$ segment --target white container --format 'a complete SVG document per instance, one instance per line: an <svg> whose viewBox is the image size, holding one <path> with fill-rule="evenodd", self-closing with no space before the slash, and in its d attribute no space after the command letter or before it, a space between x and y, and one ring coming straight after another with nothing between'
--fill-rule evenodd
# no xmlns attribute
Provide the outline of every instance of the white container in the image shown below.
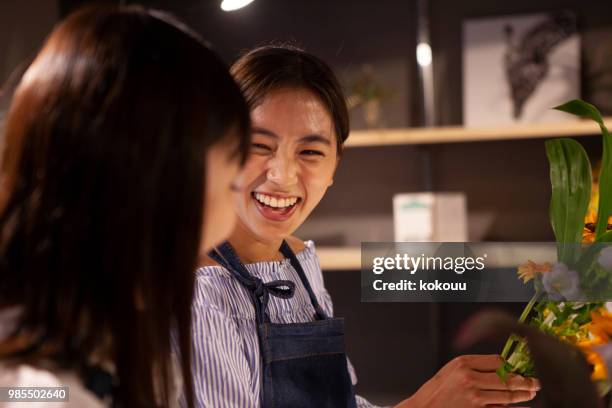
<svg viewBox="0 0 612 408"><path fill-rule="evenodd" d="M405 193L394 195L393 200L395 241L400 242L464 242L468 241L467 232L467 211L465 193L429 192L422 193Z"/></svg>

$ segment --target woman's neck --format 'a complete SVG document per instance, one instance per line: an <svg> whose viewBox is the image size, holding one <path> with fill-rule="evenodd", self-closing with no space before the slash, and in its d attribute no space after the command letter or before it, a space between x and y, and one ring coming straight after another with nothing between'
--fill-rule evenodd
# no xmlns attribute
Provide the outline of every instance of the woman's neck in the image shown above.
<svg viewBox="0 0 612 408"><path fill-rule="evenodd" d="M228 240L238 256L243 263L250 263L266 261L276 261L284 259L283 255L279 251L283 239L279 238L270 240L264 240L254 234L238 220L236 227Z"/></svg>

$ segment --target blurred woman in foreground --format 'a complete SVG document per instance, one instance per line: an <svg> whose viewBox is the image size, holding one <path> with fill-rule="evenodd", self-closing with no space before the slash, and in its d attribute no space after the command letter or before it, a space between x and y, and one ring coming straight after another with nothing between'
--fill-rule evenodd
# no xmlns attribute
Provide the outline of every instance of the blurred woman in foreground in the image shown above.
<svg viewBox="0 0 612 408"><path fill-rule="evenodd" d="M231 203L234 193L233 179L247 154L249 119L246 104L223 63L195 34L163 13L133 7L87 8L70 15L52 33L18 85L6 118L0 185L0 386L70 386L70 406L100 406L145 407L174 405L175 377L182 377L189 406L193 402L190 350L191 303L197 259L229 233L235 221ZM174 372L170 333L175 329L180 372Z"/></svg>

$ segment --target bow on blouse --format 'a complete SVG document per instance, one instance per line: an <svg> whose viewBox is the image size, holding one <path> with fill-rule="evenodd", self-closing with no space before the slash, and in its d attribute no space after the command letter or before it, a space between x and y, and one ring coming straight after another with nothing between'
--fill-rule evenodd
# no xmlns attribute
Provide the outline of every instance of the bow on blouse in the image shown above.
<svg viewBox="0 0 612 408"><path fill-rule="evenodd" d="M240 262L238 257L231 246L228 242L223 242L218 248L211 251L208 255L222 266L232 272L234 277L248 290L250 294L261 301L261 306L257 312L262 314L268 320L266 312L270 295L283 299L288 299L293 297L295 292L295 283L288 280L275 280L264 283L260 278L252 276L245 266Z"/></svg>

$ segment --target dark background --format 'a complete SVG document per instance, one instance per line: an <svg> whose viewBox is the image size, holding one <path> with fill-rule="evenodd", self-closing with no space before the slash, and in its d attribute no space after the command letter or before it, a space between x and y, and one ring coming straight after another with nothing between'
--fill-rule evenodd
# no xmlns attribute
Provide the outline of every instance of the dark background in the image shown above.
<svg viewBox="0 0 612 408"><path fill-rule="evenodd" d="M302 239L313 239L320 245L353 245L362 241L392 240L392 197L394 193L422 191L425 187L425 162L433 169L433 191L463 191L467 194L471 240L497 241L546 241L554 239L548 221L549 183L544 140L498 141L432 145L354 148L346 150L331 189L300 232ZM382 83L393 92L384 105L386 127L419 126L421 110L414 53L416 42L416 2L404 0L302 0L258 0L244 9L231 13L221 12L218 0L178 0L173 1L142 1L148 5L172 11L199 32L229 64L247 48L271 41L294 41L328 61L344 82L365 63L374 65ZM325 280L335 302L336 313L347 318L347 347L360 379L357 392L379 403L392 403L410 394L443 364L458 353L451 345L451 341L464 317L484 306L477 304L441 304L361 303L358 271L325 271ZM506 2L483 0L430 0L430 11L438 125L460 124L462 116L462 22L467 18L541 12L568 9L577 13L582 45L582 97L599 105L605 113L612 114L612 2L592 0L517 0ZM84 1L74 0L25 0L0 2L0 81L4 81L13 69L36 50L55 22ZM581 138L593 158L600 156L599 137ZM501 340L467 352L500 352ZM519 312L523 305L492 305ZM356 111L352 120L356 128L363 125Z"/></svg>

